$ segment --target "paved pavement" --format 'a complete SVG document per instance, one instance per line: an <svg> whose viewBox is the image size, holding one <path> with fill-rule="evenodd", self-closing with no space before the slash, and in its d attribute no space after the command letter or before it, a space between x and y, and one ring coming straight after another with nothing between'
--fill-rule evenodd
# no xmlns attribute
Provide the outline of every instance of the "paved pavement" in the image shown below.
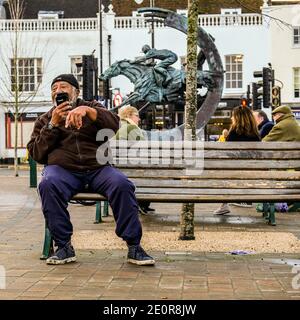
<svg viewBox="0 0 300 320"><path fill-rule="evenodd" d="M148 252L157 259L156 267L139 267L126 263L126 250L77 250L78 262L73 264L58 266L49 266L39 259L42 245L44 223L40 208L40 204L35 190L28 187L28 172L21 172L20 177L13 177L13 171L0 167L0 267L0 272L6 271L6 289L0 289L0 299L15 299L19 300L40 299L103 299L107 300L142 299L167 300L206 299L300 299L300 254L265 254L241 256L234 256L221 253L210 253L196 252L187 255L167 254L162 251ZM239 208L235 219L221 220L212 218L211 212L217 205L196 205L196 230L272 230L293 232L299 239L300 233L300 221L299 213L277 215L278 226L273 229L265 224L253 208ZM141 217L146 230L171 229L178 224L180 207L176 205L165 205L155 204L157 217ZM70 210L75 230L86 230L105 229L109 225L108 221L98 225L93 224L94 216L94 207L81 207L73 205Z"/></svg>

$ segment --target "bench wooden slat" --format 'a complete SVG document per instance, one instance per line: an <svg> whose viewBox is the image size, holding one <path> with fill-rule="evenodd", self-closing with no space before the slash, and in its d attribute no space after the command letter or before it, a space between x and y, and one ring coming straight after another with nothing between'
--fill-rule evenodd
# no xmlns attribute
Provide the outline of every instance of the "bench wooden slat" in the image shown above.
<svg viewBox="0 0 300 320"><path fill-rule="evenodd" d="M277 195L294 194L299 195L300 200L300 189L242 189L232 189L228 188L210 189L185 188L161 188L153 187L155 188L147 187L137 187L137 193L146 193L169 194L191 194L195 195L200 194L206 195L207 194L216 195L221 194L228 195L232 194L235 195L239 194L241 195L245 193L250 194L260 194Z"/></svg>
<svg viewBox="0 0 300 320"><path fill-rule="evenodd" d="M232 169L236 170L243 169L272 169L276 170L281 169L300 169L300 160L211 160L209 161L205 161L204 164L205 168L210 169L214 168L223 169Z"/></svg>
<svg viewBox="0 0 300 320"><path fill-rule="evenodd" d="M265 168L277 170L282 169L295 169L300 170L300 160L246 160L225 159L221 160L212 160L204 161L204 169L230 169L234 170L261 169L265 169ZM135 168L139 169L144 168L150 168L163 169L165 168L192 169L192 163L187 162L186 165L182 164L173 164L170 160L165 163L161 163L161 161L157 161L155 163L155 159L151 159L151 164L149 159L144 158L144 160L138 159L126 159L128 162L125 167L131 168ZM202 162L196 163L195 161L196 169L201 169ZM117 164L116 167L122 167L122 165ZM157 160L162 160L158 158L157 158ZM121 163L125 163L125 160Z"/></svg>
<svg viewBox="0 0 300 320"><path fill-rule="evenodd" d="M160 171L158 176L157 171L149 169L121 168L118 167L122 172L130 178L158 179L166 179L168 178L173 179L177 178L178 179L218 179L222 180L224 179L228 180L233 179L242 180L246 179L248 180L252 179L255 180L259 179L278 180L300 180L300 171L280 171L262 170L264 169L254 171L246 170L242 172L238 171L228 170L204 170L201 175L186 176L185 170L179 170L170 168Z"/></svg>
<svg viewBox="0 0 300 320"><path fill-rule="evenodd" d="M204 155L204 159L250 159L248 160L254 159L258 159L281 160L300 160L300 154L299 150L294 150L287 152L284 150L275 150L277 151L271 150L205 150Z"/></svg>
<svg viewBox="0 0 300 320"><path fill-rule="evenodd" d="M264 180L224 180L216 180L212 179L200 180L193 180L187 179L177 180L166 178L168 179L159 179L159 180L140 178L132 178L131 180L140 187L157 187L188 188L206 189L208 188L213 189L217 188L242 189L247 189L251 188L258 189L300 189L300 181L286 181Z"/></svg>
<svg viewBox="0 0 300 320"><path fill-rule="evenodd" d="M188 203L190 202L195 203L207 203L220 202L218 203L227 202L278 202L279 198L278 195L266 195L262 194L258 195L251 195L247 194L239 195L203 195L169 194L145 194L137 193L137 198L140 200L145 200L153 202L165 202ZM79 193L72 198L75 200L88 200L101 201L105 200L105 197L101 195L92 193ZM289 194L291 195L280 195L280 202L295 201L299 201L300 199L299 195Z"/></svg>
<svg viewBox="0 0 300 320"><path fill-rule="evenodd" d="M127 154L127 149L120 151L116 151L113 157L117 157L121 159L131 158L136 159L136 157L143 159L173 159L189 159L204 157L205 160L210 159L248 159L252 160L257 159L284 160L300 160L300 154L299 150L290 150L287 153L286 150L206 150L202 151L200 150L196 151L194 150L185 152L181 150L152 150L144 149L140 150L133 154L129 152Z"/></svg>
<svg viewBox="0 0 300 320"><path fill-rule="evenodd" d="M286 151L294 150L296 151L300 149L300 142L225 142L201 142L197 141L192 143L188 142L191 146L191 149L200 147L198 146L203 146L205 150L272 150L276 151L283 150L288 150ZM114 143L110 143L110 145L113 149L117 149L121 150L133 148L133 147L141 149L149 149L150 147L154 149L164 149L168 148L173 149L181 149L187 146L187 144L185 145L180 141L169 142L167 141L144 141L141 143L134 143L127 141L127 145L123 146L121 141L118 145L114 145Z"/></svg>
<svg viewBox="0 0 300 320"><path fill-rule="evenodd" d="M225 142L227 143L219 142L205 142L204 145L205 149L207 150L211 149L216 150L271 150L277 151L281 150L292 150L299 151L300 149L300 142L245 142Z"/></svg>

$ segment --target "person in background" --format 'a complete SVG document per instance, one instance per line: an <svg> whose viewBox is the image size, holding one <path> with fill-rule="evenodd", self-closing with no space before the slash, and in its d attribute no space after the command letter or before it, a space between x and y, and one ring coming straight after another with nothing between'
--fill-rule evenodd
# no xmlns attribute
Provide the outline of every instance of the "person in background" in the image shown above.
<svg viewBox="0 0 300 320"><path fill-rule="evenodd" d="M238 106L233 109L232 118L231 117L232 122L226 142L235 141L253 142L257 141L261 141L261 140L253 114L249 108L247 107ZM220 207L216 210L214 212L215 215L222 215L230 213L230 209L227 203L222 203ZM243 204L234 204L236 205L246 207L251 207L251 205L242 203Z"/></svg>
<svg viewBox="0 0 300 320"><path fill-rule="evenodd" d="M270 132L263 139L263 141L282 141L286 142L293 141L300 141L300 127L292 112L291 108L288 106L281 106L273 110L272 114L275 122L276 123Z"/></svg>
<svg viewBox="0 0 300 320"><path fill-rule="evenodd" d="M227 129L223 129L222 134L219 138L218 142L225 142L227 137L228 137L229 131Z"/></svg>
<svg viewBox="0 0 300 320"><path fill-rule="evenodd" d="M300 126L294 116L290 107L288 106L279 106L278 108L274 109L272 113L275 124L271 131L263 139L264 142L273 142L277 141L282 142L300 142ZM281 211L286 211L290 210L294 206L293 202L286 203L279 203L275 205L282 208Z"/></svg>
<svg viewBox="0 0 300 320"><path fill-rule="evenodd" d="M145 140L142 130L140 129L138 125L139 125L140 119L138 110L134 107L130 106L125 106L121 108L120 108L118 112L118 114L121 120L121 124L120 128L117 132L115 138L115 139L120 140L135 140L133 141Z"/></svg>
<svg viewBox="0 0 300 320"><path fill-rule="evenodd" d="M252 112L256 121L261 139L263 139L266 135L270 134L269 133L272 129L274 125L274 123L273 122L269 120L267 115L264 111L260 110L257 110Z"/></svg>
<svg viewBox="0 0 300 320"><path fill-rule="evenodd" d="M143 131L139 128L139 124L140 120L138 111L135 107L129 106L125 106L120 108L118 113L121 120L121 126L116 135L114 139L121 140L129 140L134 141L145 140L143 133ZM146 215L150 213L154 213L155 209L151 208L149 201L138 201L139 207L139 213Z"/></svg>

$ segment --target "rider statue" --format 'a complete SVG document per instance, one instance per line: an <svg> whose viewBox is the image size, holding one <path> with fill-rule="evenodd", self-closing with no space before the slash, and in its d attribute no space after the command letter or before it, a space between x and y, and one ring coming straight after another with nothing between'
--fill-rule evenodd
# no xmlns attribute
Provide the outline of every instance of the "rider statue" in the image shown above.
<svg viewBox="0 0 300 320"><path fill-rule="evenodd" d="M158 63L153 67L154 71L155 80L158 86L161 87L167 87L167 86L172 79L172 78L168 71L168 67L177 61L178 59L177 55L173 52L169 50L166 49L160 50L153 48L152 50L149 45L144 45L142 48L142 53L143 51L144 55L145 56L137 58L133 61L130 63L138 63L145 62L150 59L158 59L162 61Z"/></svg>

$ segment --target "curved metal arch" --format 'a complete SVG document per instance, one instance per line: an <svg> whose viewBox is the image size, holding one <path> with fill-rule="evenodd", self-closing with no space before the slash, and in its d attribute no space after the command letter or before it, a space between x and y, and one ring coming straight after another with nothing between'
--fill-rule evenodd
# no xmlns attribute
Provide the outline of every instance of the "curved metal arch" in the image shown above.
<svg viewBox="0 0 300 320"><path fill-rule="evenodd" d="M210 71L215 74L215 82L216 86L212 90L208 91L207 96L204 102L197 112L196 127L197 131L203 129L215 112L222 97L224 81L224 71L222 61L212 36L206 32L202 27L198 27L198 32L197 43L204 54ZM169 10L158 8L142 8L137 11L140 13L145 13L145 17L153 18L155 17L158 21L162 21L167 26L187 34L188 26L188 18ZM165 131L161 135L164 137L170 134ZM179 127L182 132L184 129L184 124ZM171 129L170 132L175 129Z"/></svg>

